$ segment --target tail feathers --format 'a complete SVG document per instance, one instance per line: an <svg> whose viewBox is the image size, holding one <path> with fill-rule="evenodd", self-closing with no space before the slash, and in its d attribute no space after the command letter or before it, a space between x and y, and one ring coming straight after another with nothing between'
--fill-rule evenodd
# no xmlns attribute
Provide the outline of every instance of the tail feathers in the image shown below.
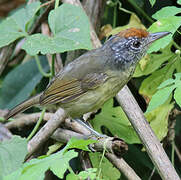
<svg viewBox="0 0 181 180"><path fill-rule="evenodd" d="M35 105L39 104L39 102L41 94L39 94L37 95L32 97L24 101L16 106L7 113L8 114L4 116L6 117L4 117L6 120L21 112L22 112L31 107Z"/></svg>

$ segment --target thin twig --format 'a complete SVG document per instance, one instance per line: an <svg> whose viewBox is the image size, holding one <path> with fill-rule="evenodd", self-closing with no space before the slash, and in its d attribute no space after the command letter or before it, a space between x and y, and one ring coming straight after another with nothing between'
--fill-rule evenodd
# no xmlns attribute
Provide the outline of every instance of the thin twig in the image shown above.
<svg viewBox="0 0 181 180"><path fill-rule="evenodd" d="M34 153L37 149L39 147L47 140L58 127L65 119L67 116L66 112L63 109L59 108L50 120L43 126L33 138L29 141L28 146L28 153L27 158Z"/></svg>
<svg viewBox="0 0 181 180"><path fill-rule="evenodd" d="M180 162L181 162L181 154L179 150L175 144L174 148Z"/></svg>
<svg viewBox="0 0 181 180"><path fill-rule="evenodd" d="M124 160L123 158L117 158L114 154L108 153L105 154L105 155L108 160L117 168L121 171L128 180L141 180L141 179L134 171Z"/></svg>

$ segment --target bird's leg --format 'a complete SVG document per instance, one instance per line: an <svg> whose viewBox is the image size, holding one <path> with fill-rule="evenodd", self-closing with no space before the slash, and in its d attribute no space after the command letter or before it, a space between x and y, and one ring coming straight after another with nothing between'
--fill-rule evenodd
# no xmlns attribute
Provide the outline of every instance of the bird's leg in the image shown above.
<svg viewBox="0 0 181 180"><path fill-rule="evenodd" d="M87 123L79 119L74 119L74 120L83 126L91 132L91 135L89 136L96 136L96 137L101 138L108 137L105 135L101 134L93 129L87 124L85 124Z"/></svg>

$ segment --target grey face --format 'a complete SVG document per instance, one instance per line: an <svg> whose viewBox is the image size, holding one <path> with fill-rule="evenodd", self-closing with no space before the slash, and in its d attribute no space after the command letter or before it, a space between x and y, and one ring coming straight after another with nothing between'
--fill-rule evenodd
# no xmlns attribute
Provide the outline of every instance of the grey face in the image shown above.
<svg viewBox="0 0 181 180"><path fill-rule="evenodd" d="M117 65L118 64L122 65L127 64L131 64L136 63L139 59L140 61L141 57L145 55L149 45L148 40L148 38L143 38L132 37L128 38L118 38L120 39L112 43L111 48L113 52L114 59Z"/></svg>

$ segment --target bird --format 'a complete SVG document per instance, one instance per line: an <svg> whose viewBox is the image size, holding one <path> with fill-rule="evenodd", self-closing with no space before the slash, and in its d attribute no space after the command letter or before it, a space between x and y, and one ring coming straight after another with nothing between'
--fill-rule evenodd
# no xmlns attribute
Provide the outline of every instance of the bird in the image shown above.
<svg viewBox="0 0 181 180"><path fill-rule="evenodd" d="M55 76L50 82L44 91L39 94L24 101L9 111L5 118L5 120L35 105L45 106L54 105L62 108L73 118L80 118L83 114L94 111L102 107L105 102L116 95L131 78L139 61L146 53L150 45L155 41L170 34L170 32L162 32L150 33L146 30L135 28L130 28L122 31L112 36L99 48L91 50L82 55L68 64L59 72Z"/></svg>

